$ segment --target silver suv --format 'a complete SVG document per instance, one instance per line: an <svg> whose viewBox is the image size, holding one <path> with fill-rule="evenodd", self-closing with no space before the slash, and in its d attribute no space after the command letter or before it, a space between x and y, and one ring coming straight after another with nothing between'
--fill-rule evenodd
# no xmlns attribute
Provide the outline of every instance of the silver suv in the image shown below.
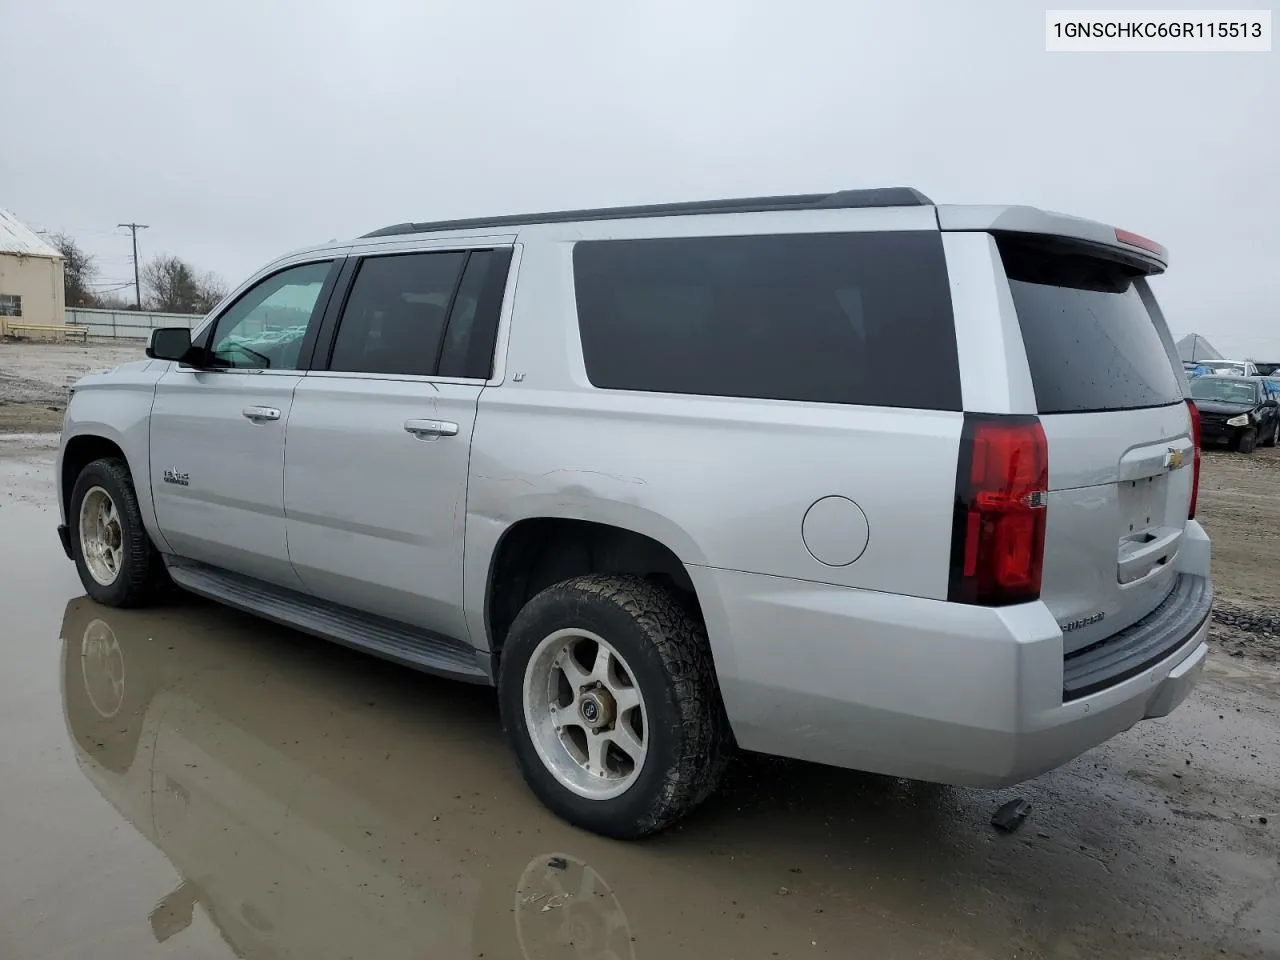
<svg viewBox="0 0 1280 960"><path fill-rule="evenodd" d="M1199 467L1198 425L1173 343L1146 279L1166 269L1164 248L1131 232L1020 206L937 206L913 189L887 189L400 225L278 259L238 288L195 330L156 330L144 360L77 383L67 411L59 460L61 536L91 598L115 606L146 604L176 585L300 630L433 673L496 686L511 745L532 791L566 820L613 837L640 837L675 821L712 792L734 747L894 775L982 787L1010 784L1043 772L1184 699L1203 666L1211 598L1209 540L1194 518Z"/></svg>

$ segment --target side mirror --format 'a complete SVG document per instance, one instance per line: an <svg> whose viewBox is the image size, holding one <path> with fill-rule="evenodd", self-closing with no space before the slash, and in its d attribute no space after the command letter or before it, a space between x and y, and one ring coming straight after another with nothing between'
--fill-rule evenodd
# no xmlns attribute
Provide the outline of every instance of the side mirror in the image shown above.
<svg viewBox="0 0 1280 960"><path fill-rule="evenodd" d="M146 354L148 358L182 362L188 359L191 349L191 330L184 327L172 327L168 328L158 328L152 331Z"/></svg>

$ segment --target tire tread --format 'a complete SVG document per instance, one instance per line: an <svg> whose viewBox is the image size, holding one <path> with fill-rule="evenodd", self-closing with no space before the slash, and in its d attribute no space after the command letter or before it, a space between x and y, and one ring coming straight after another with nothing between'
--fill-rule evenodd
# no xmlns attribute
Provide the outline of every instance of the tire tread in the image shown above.
<svg viewBox="0 0 1280 960"><path fill-rule="evenodd" d="M715 791L731 758L732 736L720 695L710 648L703 626L672 591L637 575L587 574L548 587L529 602L513 622L510 636L518 635L522 625L551 604L570 612L590 597L619 607L640 629L657 654L673 688L679 729L674 739L679 748L646 810L632 822L592 823L591 829L621 839L634 839L660 831L692 811ZM499 670L504 672L518 666L504 657Z"/></svg>
<svg viewBox="0 0 1280 960"><path fill-rule="evenodd" d="M169 581L162 559L152 543L143 523L140 508L130 472L126 463L118 458L101 458L86 465L77 478L72 494L68 522L72 532L73 552L84 584L93 599L111 606L124 608L148 606L161 598L168 588ZM90 577L84 567L79 538L79 507L88 486L101 486L117 501L116 506L121 516L124 560L120 575L111 587L103 587Z"/></svg>

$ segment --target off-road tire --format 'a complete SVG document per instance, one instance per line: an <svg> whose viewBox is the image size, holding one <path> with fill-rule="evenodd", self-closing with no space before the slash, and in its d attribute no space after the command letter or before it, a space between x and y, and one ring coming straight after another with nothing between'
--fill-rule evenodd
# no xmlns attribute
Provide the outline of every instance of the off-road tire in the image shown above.
<svg viewBox="0 0 1280 960"><path fill-rule="evenodd" d="M1238 435L1235 445L1235 450L1240 453L1245 454L1249 454L1253 453L1257 444L1258 436L1256 428L1252 428Z"/></svg>
<svg viewBox="0 0 1280 960"><path fill-rule="evenodd" d="M107 606L124 608L146 606L161 600L168 591L169 581L162 559L152 543L143 523L135 489L127 465L119 458L103 458L90 463L82 469L74 485L67 513L67 520L72 555L83 586L93 600ZM83 499L93 487L101 487L111 498L120 517L122 556L120 572L111 585L100 584L88 571L83 554L79 519Z"/></svg>
<svg viewBox="0 0 1280 960"><path fill-rule="evenodd" d="M545 806L567 821L588 830L617 839L636 839L659 831L689 813L713 793L727 765L732 742L704 627L697 616L671 590L634 575L586 575L563 581L540 592L525 605L512 624L499 659L498 693L503 722L525 781ZM540 642L555 631L576 626L607 639L626 660L645 699L648 751L642 770L631 787L618 796L600 801L582 797L562 785L543 763L531 739L524 710L524 678L527 665Z"/></svg>

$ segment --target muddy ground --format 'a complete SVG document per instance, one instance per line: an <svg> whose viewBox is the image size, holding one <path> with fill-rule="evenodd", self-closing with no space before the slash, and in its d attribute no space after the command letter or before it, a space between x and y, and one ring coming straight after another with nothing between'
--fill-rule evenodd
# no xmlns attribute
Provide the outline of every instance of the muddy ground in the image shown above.
<svg viewBox="0 0 1280 960"><path fill-rule="evenodd" d="M70 386L86 374L103 372L125 362L144 358L144 346L141 342L122 344L118 342L79 344L28 343L0 340L0 433L50 431L60 430Z"/></svg>
<svg viewBox="0 0 1280 960"><path fill-rule="evenodd" d="M1207 674L1185 704L1167 719L1145 722L1060 769L1013 789L993 792L945 788L760 757L741 757L719 794L680 827L643 844L616 844L569 828L533 801L508 756L490 691L428 678L193 599L151 611L113 611L89 603L53 535L56 513L50 476L57 439L11 413L0 453L0 570L5 664L0 686L0 958L453 958L912 958L1280 957L1280 666L1273 618L1280 609L1280 463L1276 451L1205 455L1200 516L1212 536L1219 606ZM122 361L72 347L28 348L29 365L0 344L0 372L61 387L61 351L91 370ZM991 811L1013 796L1032 802L1030 819L1012 835L991 828Z"/></svg>

